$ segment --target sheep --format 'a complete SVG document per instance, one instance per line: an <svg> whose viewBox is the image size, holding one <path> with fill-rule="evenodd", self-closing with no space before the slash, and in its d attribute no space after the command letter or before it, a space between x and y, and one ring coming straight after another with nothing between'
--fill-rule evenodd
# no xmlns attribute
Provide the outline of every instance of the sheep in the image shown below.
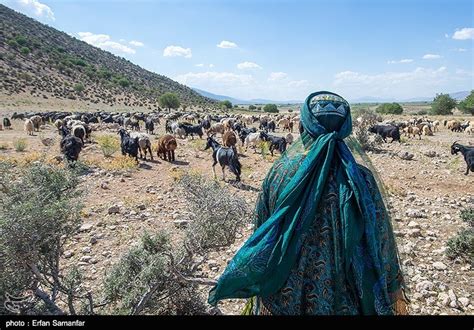
<svg viewBox="0 0 474 330"><path fill-rule="evenodd" d="M60 142L60 148L61 152L65 155L67 162L73 162L77 161L80 153L83 147L82 140L77 137L71 134L65 126L62 126L61 130L62 138Z"/></svg>
<svg viewBox="0 0 474 330"><path fill-rule="evenodd" d="M466 175L468 175L469 171L470 171L474 172L474 147L467 147L457 143L455 141L451 147L451 154L453 155L458 153L459 151L464 157L464 159L466 163L467 167L465 174Z"/></svg>
<svg viewBox="0 0 474 330"><path fill-rule="evenodd" d="M29 135L34 135L34 123L30 120L32 119L26 119L24 123L24 129L27 133Z"/></svg>
<svg viewBox="0 0 474 330"><path fill-rule="evenodd" d="M167 134L159 138L157 144L157 155L159 158L161 154L162 155L164 160L173 161L175 161L175 151L177 147L177 142L175 138L171 135Z"/></svg>
<svg viewBox="0 0 474 330"><path fill-rule="evenodd" d="M433 132L437 132L439 131L440 121L438 120L434 121L432 124L433 128Z"/></svg>
<svg viewBox="0 0 474 330"><path fill-rule="evenodd" d="M235 147L237 143L237 138L234 132L232 131L226 131L223 135L222 139L223 141L223 145L226 147Z"/></svg>
<svg viewBox="0 0 474 330"><path fill-rule="evenodd" d="M140 158L146 160L147 153L147 149L148 150L150 154L151 160L153 160L153 157L151 147L151 142L148 135L144 133L136 132L132 132L131 131L130 136L133 140L136 137L138 137L138 141L139 147ZM144 158L142 152L142 150L144 154Z"/></svg>
<svg viewBox="0 0 474 330"><path fill-rule="evenodd" d="M121 151L123 156L127 155L127 154L135 159L138 164L138 158L139 141L139 137L131 138L129 134L125 129L121 128L120 128L118 132L121 138Z"/></svg>
<svg viewBox="0 0 474 330"><path fill-rule="evenodd" d="M37 115L33 116L30 119L32 122L34 126L35 131L39 132L40 128L40 126L43 122L43 120L41 116Z"/></svg>
<svg viewBox="0 0 474 330"><path fill-rule="evenodd" d="M451 130L452 132L456 131L460 131L460 129L461 123L459 121L455 120L451 120L447 122L447 128Z"/></svg>

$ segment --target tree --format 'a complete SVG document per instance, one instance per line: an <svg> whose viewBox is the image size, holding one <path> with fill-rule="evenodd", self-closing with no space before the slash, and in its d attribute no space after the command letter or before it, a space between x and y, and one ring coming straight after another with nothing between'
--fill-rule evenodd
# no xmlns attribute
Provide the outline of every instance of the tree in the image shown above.
<svg viewBox="0 0 474 330"><path fill-rule="evenodd" d="M179 108L180 104L180 102L176 94L168 92L159 97L159 103L161 107L168 108L168 110L172 109L176 109Z"/></svg>
<svg viewBox="0 0 474 330"><path fill-rule="evenodd" d="M249 110L256 110L257 109L255 105L250 105L249 108Z"/></svg>
<svg viewBox="0 0 474 330"><path fill-rule="evenodd" d="M399 103L393 102L395 103L384 103L380 105L376 108L376 112L378 113L385 114L401 114L403 113L403 109L401 105Z"/></svg>
<svg viewBox="0 0 474 330"><path fill-rule="evenodd" d="M76 85L75 83L74 90L79 93L83 92L85 88L83 84L81 83L77 83Z"/></svg>
<svg viewBox="0 0 474 330"><path fill-rule="evenodd" d="M225 101L221 101L220 104L221 107L227 109L231 109L232 107L232 103L228 100L223 100Z"/></svg>
<svg viewBox="0 0 474 330"><path fill-rule="evenodd" d="M431 113L435 115L452 115L452 111L456 106L456 100L455 100L448 94L437 94L432 103L431 108Z"/></svg>
<svg viewBox="0 0 474 330"><path fill-rule="evenodd" d="M276 105L274 104L266 104L263 109L264 112L274 113L278 113L279 111Z"/></svg>
<svg viewBox="0 0 474 330"><path fill-rule="evenodd" d="M458 106L459 110L464 113L474 115L474 90L472 90L470 94L470 95L467 96L465 100L461 101Z"/></svg>

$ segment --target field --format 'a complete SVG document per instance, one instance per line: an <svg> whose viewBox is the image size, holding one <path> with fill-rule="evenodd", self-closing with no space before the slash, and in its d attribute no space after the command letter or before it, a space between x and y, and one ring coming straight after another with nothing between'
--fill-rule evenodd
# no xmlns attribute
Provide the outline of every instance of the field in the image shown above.
<svg viewBox="0 0 474 330"><path fill-rule="evenodd" d="M474 206L474 174L464 175L465 163L461 155L450 155L450 146L456 140L465 145L474 145L474 136L463 133L454 133L441 126L440 131L431 136L422 136L421 140L402 137L402 143L388 143L381 146L381 151L377 153L369 152L368 156L383 181L388 199L399 250L409 290L411 314L474 314L474 270L468 262L457 259L451 260L445 254L447 240L465 226L459 216L461 209ZM183 232L178 225L179 221L187 219L186 201L175 185L175 177L181 173L192 171L213 180L211 151L204 151L205 141L198 138L179 139L175 163L166 162L154 156L154 161L140 161L140 166L136 167L120 160L119 151L109 158L105 158L96 141L103 135L111 135L118 140L118 136L115 131L95 131L93 135L93 142L86 145L79 158L92 169L81 184L87 191L82 229L66 247L62 262L64 269L76 263L85 273L85 286L92 289L99 285L106 272L131 246L135 245L143 232L168 231L177 243ZM39 133L29 137L23 130L23 123L15 119L12 130L0 130L0 160L13 160L19 165L36 161L55 162L55 157L59 155L59 136L52 125L44 125ZM278 155L262 155L258 147L256 151L240 149L240 160L243 166L242 184L223 183L228 190L244 199L253 208L264 177ZM216 279L239 247L252 232L252 226L247 225L239 236L237 242L229 248L210 253L201 271L201 276ZM231 300L221 303L220 308L226 314L240 314L244 304L243 300ZM26 139L26 149L21 152L15 150L15 140ZM414 154L412 161L403 160L398 156L405 152ZM42 144L41 139L50 137L55 143L49 147ZM164 134L163 122L152 139ZM108 212L111 206L118 206L119 212ZM234 177L227 171L227 182ZM217 169L217 179L221 180L221 171ZM202 289L205 293L210 288L203 285ZM21 111L30 105L15 110Z"/></svg>

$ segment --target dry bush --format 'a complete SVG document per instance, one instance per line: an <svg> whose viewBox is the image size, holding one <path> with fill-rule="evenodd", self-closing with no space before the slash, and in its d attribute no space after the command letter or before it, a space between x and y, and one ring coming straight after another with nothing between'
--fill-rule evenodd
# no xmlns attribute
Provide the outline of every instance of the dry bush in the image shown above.
<svg viewBox="0 0 474 330"><path fill-rule="evenodd" d="M15 151L20 152L22 152L26 150L27 146L27 140L24 138L18 138L20 139L16 139L13 141L13 145L15 149Z"/></svg>
<svg viewBox="0 0 474 330"><path fill-rule="evenodd" d="M106 161L100 164L99 166L104 169L109 170L130 170L135 169L139 166L138 165L134 158L127 156L126 156L120 155L122 156L115 157L109 161Z"/></svg>
<svg viewBox="0 0 474 330"><path fill-rule="evenodd" d="M119 150L120 150L120 143L117 137L109 134L107 135L103 135L96 138L96 140L100 147L105 157L110 157Z"/></svg>

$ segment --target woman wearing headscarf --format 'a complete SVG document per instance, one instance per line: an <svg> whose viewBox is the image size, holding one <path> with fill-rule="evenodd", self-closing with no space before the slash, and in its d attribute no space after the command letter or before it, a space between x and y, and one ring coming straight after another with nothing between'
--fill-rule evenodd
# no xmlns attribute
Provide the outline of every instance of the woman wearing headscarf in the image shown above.
<svg viewBox="0 0 474 330"><path fill-rule="evenodd" d="M210 291L208 302L215 306L221 299L236 298L250 298L243 314L298 315L389 315L406 313L405 287L390 219L374 177L370 170L356 163L351 152L343 140L350 135L352 128L350 107L347 101L335 93L322 91L310 94L301 108L301 138L276 161L264 180L255 211L255 231L231 260L215 287Z"/></svg>

